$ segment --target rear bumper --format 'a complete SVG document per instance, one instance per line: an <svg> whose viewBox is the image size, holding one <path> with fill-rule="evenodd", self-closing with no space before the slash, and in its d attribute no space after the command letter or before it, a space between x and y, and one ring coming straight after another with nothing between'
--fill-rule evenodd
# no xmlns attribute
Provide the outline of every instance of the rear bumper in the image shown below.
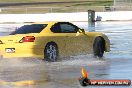
<svg viewBox="0 0 132 88"><path fill-rule="evenodd" d="M16 44L0 44L0 53L3 57L3 58L18 57L32 57L43 58L44 57L43 52L43 48L39 48L39 46L34 44L35 43L22 43L24 44L18 43L14 43ZM15 52L11 53L8 53L4 50L7 48L15 48Z"/></svg>

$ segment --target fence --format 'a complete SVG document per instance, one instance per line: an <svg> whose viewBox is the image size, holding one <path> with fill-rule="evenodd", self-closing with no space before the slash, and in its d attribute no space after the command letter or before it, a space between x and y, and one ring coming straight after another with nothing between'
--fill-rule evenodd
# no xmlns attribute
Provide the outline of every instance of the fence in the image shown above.
<svg viewBox="0 0 132 88"><path fill-rule="evenodd" d="M125 6L132 5L132 0L114 0L114 6Z"/></svg>
<svg viewBox="0 0 132 88"><path fill-rule="evenodd" d="M19 8L0 8L0 14L36 14L51 13L55 13L59 12L59 13L63 12L61 13L74 12L86 12L90 9L94 10L98 12L113 11L130 11L132 10L132 6L90 6L86 7L78 7L72 8L74 7L70 8L72 7L33 7Z"/></svg>

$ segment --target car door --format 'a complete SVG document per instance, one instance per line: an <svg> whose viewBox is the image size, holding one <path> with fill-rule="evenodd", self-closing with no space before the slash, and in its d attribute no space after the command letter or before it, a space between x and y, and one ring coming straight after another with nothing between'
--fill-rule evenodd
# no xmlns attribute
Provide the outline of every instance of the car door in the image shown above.
<svg viewBox="0 0 132 88"><path fill-rule="evenodd" d="M66 42L66 38L65 34L61 33L60 24L61 23L56 23L50 28L51 30L52 33L53 31L52 35L51 40L57 44L59 52L59 56L61 57L65 57L69 55L67 54L69 53L65 52L66 48L66 44L65 40Z"/></svg>
<svg viewBox="0 0 132 88"><path fill-rule="evenodd" d="M89 43L88 42L88 36L82 33L79 33L79 29L81 29L76 26L70 23L64 22L59 24L61 25L60 26L61 32L64 36L65 34L65 41L66 45L65 52L66 52L70 55L77 55L83 53L85 53L86 52L88 47L87 47Z"/></svg>

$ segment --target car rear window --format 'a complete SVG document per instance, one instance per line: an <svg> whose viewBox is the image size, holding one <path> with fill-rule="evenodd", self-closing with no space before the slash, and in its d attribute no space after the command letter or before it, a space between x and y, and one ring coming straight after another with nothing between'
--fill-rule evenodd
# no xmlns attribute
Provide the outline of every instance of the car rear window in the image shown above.
<svg viewBox="0 0 132 88"><path fill-rule="evenodd" d="M30 25L25 25L19 28L15 31L11 33L10 34L10 35L21 34L35 33L39 33L48 25L46 24L34 24Z"/></svg>

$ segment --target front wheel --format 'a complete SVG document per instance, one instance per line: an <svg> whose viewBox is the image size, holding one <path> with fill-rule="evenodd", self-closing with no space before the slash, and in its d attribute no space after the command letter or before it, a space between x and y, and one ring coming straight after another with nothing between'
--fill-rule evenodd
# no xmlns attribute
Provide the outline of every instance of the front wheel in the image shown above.
<svg viewBox="0 0 132 88"><path fill-rule="evenodd" d="M93 47L93 52L95 57L97 57L102 58L104 53L105 48L104 47L104 40L102 38L98 37L95 39L95 41Z"/></svg>
<svg viewBox="0 0 132 88"><path fill-rule="evenodd" d="M57 61L58 57L58 48L56 44L51 42L52 43L48 43L45 48L44 51L44 58L48 61L53 62Z"/></svg>

